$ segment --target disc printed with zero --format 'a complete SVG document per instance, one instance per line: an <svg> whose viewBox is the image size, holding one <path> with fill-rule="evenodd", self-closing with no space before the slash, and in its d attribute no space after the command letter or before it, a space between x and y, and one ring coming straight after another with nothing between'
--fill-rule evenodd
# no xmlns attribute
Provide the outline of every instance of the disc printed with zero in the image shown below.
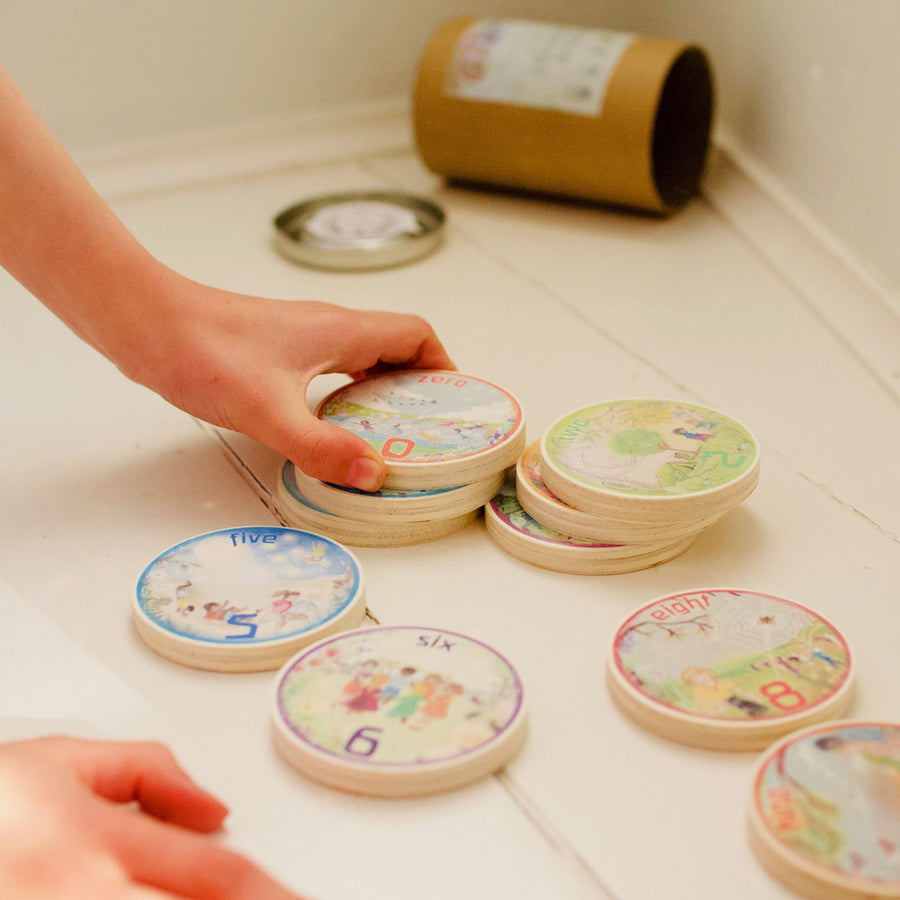
<svg viewBox="0 0 900 900"><path fill-rule="evenodd" d="M274 741L286 759L308 777L343 790L374 795L397 796L445 791L476 780L501 768L516 753L525 737L526 718L522 685L517 672L504 657L485 644L454 632L408 626L365 628L327 639L300 652L282 668L277 678L274 713Z"/></svg>
<svg viewBox="0 0 900 900"><path fill-rule="evenodd" d="M318 409L318 418L342 427L363 439L381 454L387 465L386 487L415 490L457 486L489 477L514 464L524 445L524 416L519 402L507 391L485 380L456 372L427 370L408 370L377 375L339 388L323 400Z"/></svg>

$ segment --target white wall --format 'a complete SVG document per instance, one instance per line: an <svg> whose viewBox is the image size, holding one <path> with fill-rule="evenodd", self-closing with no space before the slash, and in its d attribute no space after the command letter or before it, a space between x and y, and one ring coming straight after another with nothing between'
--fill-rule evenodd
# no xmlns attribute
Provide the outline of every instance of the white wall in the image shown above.
<svg viewBox="0 0 900 900"><path fill-rule="evenodd" d="M779 184L885 288L900 293L900 83L900 0L478 0L252 0L54 0L4 0L0 20L0 58L73 153L241 124L407 96L422 47L439 21L456 14L515 16L634 30L644 34L698 40L711 51L719 88L718 125L727 138Z"/></svg>
<svg viewBox="0 0 900 900"><path fill-rule="evenodd" d="M451 15L498 10L500 14L536 17L553 8L552 0L513 0L462 2L455 0L176 0L3 0L0 15L0 58L64 142L74 151L205 130L244 121L264 121L299 111L320 111L409 93L416 62L432 30Z"/></svg>
<svg viewBox="0 0 900 900"><path fill-rule="evenodd" d="M653 3L634 3L635 25L671 37L690 35L708 47L714 59L719 85L719 129L768 174L778 181L842 247L888 292L900 301L900 22L900 1L891 0L661 0Z"/></svg>

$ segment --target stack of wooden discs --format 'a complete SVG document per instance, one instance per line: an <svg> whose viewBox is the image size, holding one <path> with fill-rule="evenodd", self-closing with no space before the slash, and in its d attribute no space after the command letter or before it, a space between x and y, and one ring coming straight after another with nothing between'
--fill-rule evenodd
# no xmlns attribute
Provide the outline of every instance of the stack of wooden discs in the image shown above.
<svg viewBox="0 0 900 900"><path fill-rule="evenodd" d="M695 538L691 535L673 540L641 544L623 544L606 542L564 534L544 524L525 510L517 494L516 478L510 473L501 489L485 508L485 520L488 533L501 548L521 561L549 570L575 574L620 574L650 567L674 558L688 548ZM522 458L527 459L536 448L535 444ZM517 469L521 471L523 463L520 459Z"/></svg>
<svg viewBox="0 0 900 900"><path fill-rule="evenodd" d="M546 487L563 505L538 501L525 487L522 494L523 506L533 505L535 517L549 516L560 530L599 540L627 543L649 543L697 534L751 495L759 478L759 444L745 426L720 412L691 403L656 399L628 399L603 403L571 412L554 423L545 433L540 444L541 476Z"/></svg>
<svg viewBox="0 0 900 900"><path fill-rule="evenodd" d="M505 470L516 462L525 444L525 424L521 405L509 392L483 379L448 371L410 370L382 374L344 386L326 397L318 407L318 418L347 429L377 449L386 462L387 476L383 490L369 494L311 479L288 462L284 463L279 481L279 493L285 518L294 524L317 530L343 542L360 546L403 546L433 540L457 531L476 518L502 482Z"/></svg>
<svg viewBox="0 0 900 900"><path fill-rule="evenodd" d="M578 574L615 574L639 570L672 559L690 547L697 535L751 493L758 480L759 460L756 440L744 426L713 410L681 402L637 399L605 403L571 412L549 428L542 440L529 446L517 462L515 491L500 491L485 510L488 531L501 547L522 560L547 569Z"/></svg>

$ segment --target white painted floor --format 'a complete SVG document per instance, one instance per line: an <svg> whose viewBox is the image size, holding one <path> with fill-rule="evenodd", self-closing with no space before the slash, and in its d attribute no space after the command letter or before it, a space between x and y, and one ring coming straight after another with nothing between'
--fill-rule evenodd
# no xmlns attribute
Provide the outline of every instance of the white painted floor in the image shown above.
<svg viewBox="0 0 900 900"><path fill-rule="evenodd" d="M381 623L427 625L467 633L499 648L518 666L530 698L531 728L525 748L504 773L448 795L397 802L350 796L309 783L277 758L267 733L272 675L222 675L184 669L153 655L131 631L129 602L144 565L169 546L207 530L281 521L272 493L279 459L245 438L204 427L124 378L4 275L0 279L3 322L0 339L2 478L0 482L0 738L62 730L85 735L164 738L202 784L219 793L234 810L223 838L302 893L324 900L555 898L706 900L790 897L759 867L745 840L744 815L755 754L714 753L673 744L637 729L612 706L604 682L604 656L615 627L630 611L664 593L697 587L736 586L777 593L814 608L842 630L856 652L858 687L852 717L898 721L900 534L900 323L870 295L831 277L819 291L816 280L828 267L779 214L758 216L750 187L723 161L710 176L714 191L668 220L444 186L421 168L412 152L381 152L193 186L160 188L114 201L115 209L149 249L186 275L238 291L421 313L432 322L460 369L501 384L521 398L532 439L571 408L618 397L657 396L694 400L727 412L753 429L764 447L759 489L678 559L645 572L606 577L562 576L517 562L493 545L481 522L446 540L408 549L356 550L366 572L370 613ZM433 196L450 217L444 247L424 261L381 273L338 274L301 269L275 253L269 245L271 216L313 193L368 186L405 189ZM329 377L314 385L315 400L342 380Z"/></svg>

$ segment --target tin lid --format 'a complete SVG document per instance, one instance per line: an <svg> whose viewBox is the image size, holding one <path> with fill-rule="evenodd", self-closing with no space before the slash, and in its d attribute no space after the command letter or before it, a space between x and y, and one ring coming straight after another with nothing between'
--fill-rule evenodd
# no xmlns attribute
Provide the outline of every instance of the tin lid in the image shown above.
<svg viewBox="0 0 900 900"><path fill-rule="evenodd" d="M428 627L389 626L362 629L326 639L300 652L282 668L276 680L273 714L275 746L294 767L311 779L346 791L383 796L407 796L449 790L480 779L503 767L519 749L525 738L526 716L522 683L510 661L488 645L461 634Z"/></svg>
<svg viewBox="0 0 900 900"><path fill-rule="evenodd" d="M850 648L836 628L812 610L784 598L752 590L716 588L680 592L657 599L629 616L617 630L610 648L606 678L612 698L623 711L644 728L677 742L719 750L750 750L764 747L788 732L844 713L852 700L853 669Z"/></svg>
<svg viewBox="0 0 900 900"><path fill-rule="evenodd" d="M380 191L358 191L324 195L305 200L279 213L273 221L275 247L292 260L312 267L341 270L362 270L392 267L418 259L435 249L443 238L445 215L441 207L428 199L404 193Z"/></svg>
<svg viewBox="0 0 900 900"><path fill-rule="evenodd" d="M832 900L858 900L900 897L900 817L897 813L897 777L900 770L900 723L844 721L812 727L790 735L765 752L756 765L748 813L750 845L767 870L783 884L804 896Z"/></svg>
<svg viewBox="0 0 900 900"><path fill-rule="evenodd" d="M348 549L324 536L287 528L248 526L207 533L177 544L154 559L140 576L132 609L134 622L141 638L157 653L183 665L216 671L254 671L275 669L300 648L328 634L359 625L365 614L364 583L360 564Z"/></svg>
<svg viewBox="0 0 900 900"><path fill-rule="evenodd" d="M384 373L345 385L330 394L318 405L317 417L357 434L382 455L388 468L385 486L392 489L423 490L457 486L488 478L514 464L525 445L525 418L519 401L506 390L484 379L454 371L422 370L403 370Z"/></svg>

